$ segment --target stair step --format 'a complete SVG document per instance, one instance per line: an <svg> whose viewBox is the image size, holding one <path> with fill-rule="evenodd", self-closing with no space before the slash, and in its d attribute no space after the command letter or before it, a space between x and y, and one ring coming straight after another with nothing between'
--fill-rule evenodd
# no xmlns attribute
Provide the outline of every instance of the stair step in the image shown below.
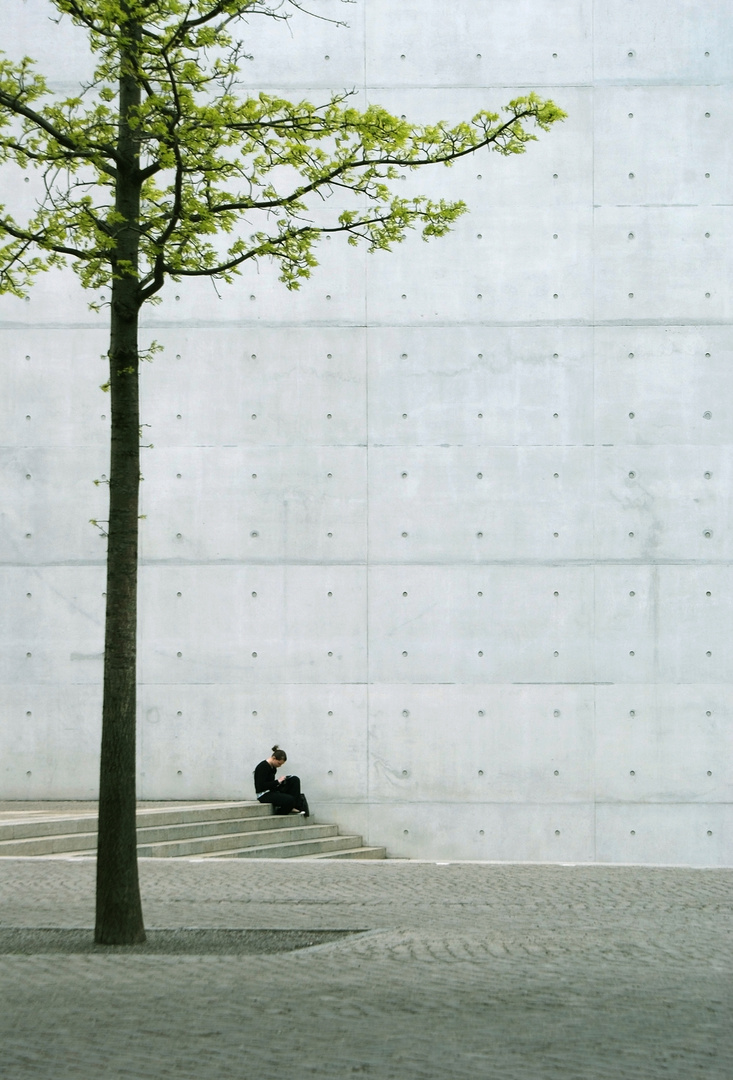
<svg viewBox="0 0 733 1080"><path fill-rule="evenodd" d="M223 820L219 819L201 822L195 821L179 824L148 826L141 826L139 821L137 831L138 847L164 842L175 842L192 838L202 838L210 836L219 836L229 833L257 832L287 828L292 825L293 817L270 815L261 815L245 818L231 818ZM297 819L302 824L302 818Z"/></svg>
<svg viewBox="0 0 733 1080"><path fill-rule="evenodd" d="M208 852L201 857L218 858L299 858L322 857L329 853L344 850L353 850L360 845L361 837L351 835L347 836L336 835L317 839L307 839L296 841L216 852Z"/></svg>
<svg viewBox="0 0 733 1080"><path fill-rule="evenodd" d="M334 825L300 825L277 831L279 835L287 834L287 839L273 843L273 837L270 830L221 835L158 843L138 845L138 857L178 857L213 853L224 850L266 847L270 848L284 846L291 841L314 838L318 839L338 835L338 827Z"/></svg>
<svg viewBox="0 0 733 1080"><path fill-rule="evenodd" d="M163 809L155 808L137 809L137 828L233 819L272 817L271 808L255 801L232 803L216 803L181 806L174 805ZM0 821L0 841L30 837L35 838L42 836L96 831L97 816L96 812L73 814L66 812L35 817L30 820L14 821Z"/></svg>
<svg viewBox="0 0 733 1080"><path fill-rule="evenodd" d="M42 856L74 852L96 846L96 827L94 832L53 834L37 837L31 837L15 840L0 840L0 856Z"/></svg>
<svg viewBox="0 0 733 1080"><path fill-rule="evenodd" d="M305 857L309 859L377 859L381 860L386 859L386 848L378 846L360 846L332 852L326 852Z"/></svg>

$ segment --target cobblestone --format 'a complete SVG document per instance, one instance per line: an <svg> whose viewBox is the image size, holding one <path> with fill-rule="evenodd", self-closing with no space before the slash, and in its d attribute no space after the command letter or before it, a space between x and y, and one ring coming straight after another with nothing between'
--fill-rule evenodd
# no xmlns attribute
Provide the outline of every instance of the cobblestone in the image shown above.
<svg viewBox="0 0 733 1080"><path fill-rule="evenodd" d="M202 950L199 954L113 953L0 955L0 1073L4 1080L168 1080L257 1080L264 1075L387 1080L643 1080L696 1077L729 1080L733 1075L733 871L670 868L526 866L400 862L352 863L141 861L141 875L146 921L149 929L369 929L299 951L251 955ZM81 928L93 925L93 860L49 861L31 859L0 862L0 928Z"/></svg>

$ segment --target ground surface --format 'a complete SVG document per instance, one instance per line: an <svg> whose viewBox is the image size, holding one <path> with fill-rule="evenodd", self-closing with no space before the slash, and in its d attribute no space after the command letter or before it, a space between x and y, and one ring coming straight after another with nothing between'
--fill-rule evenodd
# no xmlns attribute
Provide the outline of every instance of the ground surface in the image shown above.
<svg viewBox="0 0 733 1080"><path fill-rule="evenodd" d="M733 1077L733 870L708 870L384 862L200 861L141 860L141 875L147 926L182 933L152 936L149 952L90 951L82 935L47 933L92 927L94 862L0 859L0 1074L4 1080L164 1080L258 1080L265 1077L315 1077L331 1080L361 1076L382 1080L650 1080L662 1078L729 1080ZM277 951L314 940L314 935L226 934L222 931L367 930L296 951Z"/></svg>

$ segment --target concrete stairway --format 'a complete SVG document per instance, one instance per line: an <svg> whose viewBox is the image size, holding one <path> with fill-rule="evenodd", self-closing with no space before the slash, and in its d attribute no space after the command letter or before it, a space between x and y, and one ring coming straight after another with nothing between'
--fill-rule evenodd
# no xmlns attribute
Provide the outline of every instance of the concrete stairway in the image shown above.
<svg viewBox="0 0 733 1080"><path fill-rule="evenodd" d="M360 835L340 835L337 825L315 823L313 817L307 819L295 815L275 816L268 805L245 801L214 803L149 804L137 808L138 857L378 859L386 858L385 848L364 846ZM4 803L0 812L0 856L37 856L49 858L92 856L96 854L96 804L53 804L55 808L44 809L42 803L13 805Z"/></svg>

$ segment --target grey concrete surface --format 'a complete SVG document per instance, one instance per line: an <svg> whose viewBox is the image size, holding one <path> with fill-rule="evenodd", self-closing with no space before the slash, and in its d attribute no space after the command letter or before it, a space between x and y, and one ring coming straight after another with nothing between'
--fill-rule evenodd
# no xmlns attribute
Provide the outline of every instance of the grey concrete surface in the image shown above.
<svg viewBox="0 0 733 1080"><path fill-rule="evenodd" d="M363 1075L381 1080L725 1080L733 1074L733 872L715 869L417 863L344 864L187 862L140 865L147 926L184 943L200 931L198 952L119 954L119 950L74 954L51 951L52 930L69 934L92 925L94 862L6 861L0 865L0 942L23 938L26 955L0 954L0 1062L3 1080L223 1080L256 1080L264 1076L312 1076L336 1080ZM269 953L266 931L351 930L366 932L293 952ZM227 952L220 943L238 931L260 941L260 953Z"/></svg>
<svg viewBox="0 0 733 1080"><path fill-rule="evenodd" d="M728 0L452 0L447 19L445 0L313 0L315 12L346 20L348 28L298 13L289 27L253 18L246 28L244 86L314 100L354 87L354 105L377 102L414 121L460 120L533 87L568 111L567 122L509 161L489 154L395 182L397 194L465 199L470 209L450 236L427 245L414 236L392 253L369 256L334 239L317 249L320 265L299 293L287 293L269 264L252 269L218 295L206 282L173 283L144 317L144 340L157 339L163 350L143 372L144 457L141 513L139 793L149 799L247 798L253 765L279 741L323 817L407 857L733 865L733 651L733 538L730 498L733 469L733 210L730 194L733 48ZM0 797L95 798L101 705L105 546L89 518L104 520L109 426L105 380L106 312L91 313L74 275L62 272L41 278L27 300L0 299L0 609ZM1 5L0 30L11 55L36 55L53 89L72 94L91 69L77 29L50 22L48 0ZM2 169L0 199L20 216L38 188L32 175Z"/></svg>

